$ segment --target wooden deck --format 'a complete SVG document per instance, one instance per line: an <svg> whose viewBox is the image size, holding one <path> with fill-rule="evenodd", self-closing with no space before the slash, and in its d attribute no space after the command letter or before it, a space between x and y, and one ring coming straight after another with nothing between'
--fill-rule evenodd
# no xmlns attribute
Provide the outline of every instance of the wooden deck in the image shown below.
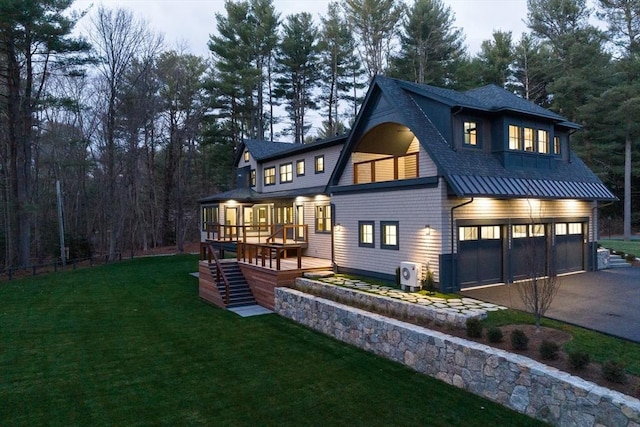
<svg viewBox="0 0 640 427"><path fill-rule="evenodd" d="M280 270L276 269L275 259L271 267L267 264L263 268L261 259L253 259L245 261L238 261L241 270L250 287L255 299L260 305L272 310L274 306L274 291L276 287L291 287L297 277L302 277L304 272L313 271L332 270L331 260L311 257L302 257L300 269L297 264L297 257L293 258L285 258L280 260ZM202 260L199 267L200 275L200 296L206 300L218 305L220 300L208 267L208 261ZM231 260L221 260L221 262L235 262Z"/></svg>

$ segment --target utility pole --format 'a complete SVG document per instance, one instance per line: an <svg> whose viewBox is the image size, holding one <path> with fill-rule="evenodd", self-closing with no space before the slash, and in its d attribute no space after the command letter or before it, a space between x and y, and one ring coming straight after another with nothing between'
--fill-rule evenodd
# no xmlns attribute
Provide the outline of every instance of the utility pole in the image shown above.
<svg viewBox="0 0 640 427"><path fill-rule="evenodd" d="M60 250L60 254L63 268L66 266L66 254L65 250L64 227L63 215L62 202L62 198L60 181L58 179L56 182L57 206L59 228Z"/></svg>

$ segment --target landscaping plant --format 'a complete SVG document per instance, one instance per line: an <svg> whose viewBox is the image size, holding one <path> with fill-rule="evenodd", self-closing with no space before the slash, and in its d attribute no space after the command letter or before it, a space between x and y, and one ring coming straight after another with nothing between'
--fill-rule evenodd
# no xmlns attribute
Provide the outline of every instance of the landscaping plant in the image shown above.
<svg viewBox="0 0 640 427"><path fill-rule="evenodd" d="M510 338L511 342L511 347L515 350L526 350L528 347L528 343L529 339L525 333L522 329L516 329L511 332Z"/></svg>

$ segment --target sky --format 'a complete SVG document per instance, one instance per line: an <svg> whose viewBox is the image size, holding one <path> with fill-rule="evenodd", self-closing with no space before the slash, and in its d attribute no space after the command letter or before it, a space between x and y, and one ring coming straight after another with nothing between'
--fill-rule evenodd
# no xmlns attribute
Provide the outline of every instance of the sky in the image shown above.
<svg viewBox="0 0 640 427"><path fill-rule="evenodd" d="M136 16L145 20L152 29L164 34L166 47L170 49L185 47L187 52L203 56L209 56L207 45L209 35L215 33L215 13L224 13L224 0L76 0L72 8L83 10L93 5L94 11L101 4L109 8L121 7L131 10ZM527 31L525 23L527 11L526 0L443 0L444 4L450 7L455 16L455 26L463 30L468 51L472 55L477 53L483 40L491 39L493 30L512 31L514 40L518 40L521 33ZM305 11L312 13L317 22L325 14L329 0L273 0L274 7L283 17ZM81 31L90 20L86 16L79 24ZM405 0L409 4L413 4L412 0Z"/></svg>

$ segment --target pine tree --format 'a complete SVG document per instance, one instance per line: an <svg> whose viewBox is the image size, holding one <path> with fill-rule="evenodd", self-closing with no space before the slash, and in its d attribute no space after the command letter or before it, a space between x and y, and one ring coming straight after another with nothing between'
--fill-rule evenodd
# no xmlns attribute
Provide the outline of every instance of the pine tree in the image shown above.
<svg viewBox="0 0 640 427"><path fill-rule="evenodd" d="M309 13L304 12L288 16L283 26L283 37L276 58L276 69L279 76L276 80L276 94L284 100L291 123L291 127L284 131L293 135L294 143L302 143L305 139L305 134L312 126L305 121L307 111L316 107L312 92L318 83L318 31Z"/></svg>
<svg viewBox="0 0 640 427"><path fill-rule="evenodd" d="M403 79L410 79L418 83L425 83L443 86L449 85L453 78L453 66L464 54L463 38L462 30L453 26L455 17L450 7L444 5L441 0L416 0L403 19L400 53L392 60L391 75Z"/></svg>

